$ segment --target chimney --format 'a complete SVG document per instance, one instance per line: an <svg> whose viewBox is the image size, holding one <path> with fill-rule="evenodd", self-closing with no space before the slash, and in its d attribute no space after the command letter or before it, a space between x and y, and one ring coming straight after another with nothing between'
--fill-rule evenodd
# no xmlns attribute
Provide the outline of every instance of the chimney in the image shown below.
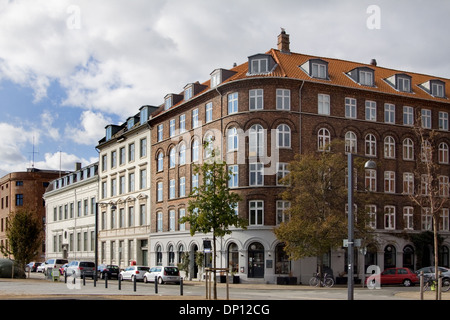
<svg viewBox="0 0 450 320"><path fill-rule="evenodd" d="M289 34L286 34L285 29L283 28L281 28L281 32L279 36L278 37L278 50L279 50L284 53L290 53L290 45Z"/></svg>
<svg viewBox="0 0 450 320"><path fill-rule="evenodd" d="M75 171L77 171L81 170L81 168L82 164L79 162L75 162Z"/></svg>
<svg viewBox="0 0 450 320"><path fill-rule="evenodd" d="M371 64L373 66L377 66L377 62L376 59L371 59L370 65Z"/></svg>

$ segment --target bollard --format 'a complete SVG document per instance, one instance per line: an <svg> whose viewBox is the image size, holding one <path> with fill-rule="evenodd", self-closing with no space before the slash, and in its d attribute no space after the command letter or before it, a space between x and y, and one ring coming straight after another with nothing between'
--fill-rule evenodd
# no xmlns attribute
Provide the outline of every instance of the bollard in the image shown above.
<svg viewBox="0 0 450 320"><path fill-rule="evenodd" d="M136 287L137 279L136 281L136 276L133 277L133 283L134 291L135 293L137 288Z"/></svg>
<svg viewBox="0 0 450 320"><path fill-rule="evenodd" d="M121 278L122 277L118 276L118 290L121 290Z"/></svg>
<svg viewBox="0 0 450 320"><path fill-rule="evenodd" d="M82 275L83 282L83 286L85 286L86 282L85 284L85 277L86 279L84 272Z"/></svg>
<svg viewBox="0 0 450 320"><path fill-rule="evenodd" d="M155 282L154 280L155 286L155 294L158 294L158 280L156 275L155 277Z"/></svg>
<svg viewBox="0 0 450 320"><path fill-rule="evenodd" d="M106 272L104 276L105 278L105 288L108 288L108 275Z"/></svg>
<svg viewBox="0 0 450 320"><path fill-rule="evenodd" d="M67 281L67 274L68 273L64 272L64 282L66 285Z"/></svg>
<svg viewBox="0 0 450 320"><path fill-rule="evenodd" d="M97 271L95 271L95 274L93 278L94 287L96 287L97 277Z"/></svg>
<svg viewBox="0 0 450 320"><path fill-rule="evenodd" d="M180 278L180 295L183 296L183 278Z"/></svg>

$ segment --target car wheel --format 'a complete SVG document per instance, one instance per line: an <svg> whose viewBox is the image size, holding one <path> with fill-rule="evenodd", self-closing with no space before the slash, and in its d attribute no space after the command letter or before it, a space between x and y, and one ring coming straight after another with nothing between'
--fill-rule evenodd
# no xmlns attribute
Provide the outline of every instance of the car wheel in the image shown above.
<svg viewBox="0 0 450 320"><path fill-rule="evenodd" d="M121 275L119 275L118 279L121 281L123 281L123 276Z"/></svg>
<svg viewBox="0 0 450 320"><path fill-rule="evenodd" d="M412 285L412 283L410 279L406 279L403 281L403 285L406 287L408 287Z"/></svg>
<svg viewBox="0 0 450 320"><path fill-rule="evenodd" d="M164 282L161 276L160 278L159 276L158 280L158 284L164 284Z"/></svg>
<svg viewBox="0 0 450 320"><path fill-rule="evenodd" d="M145 275L143 279L144 283L148 283L147 275L146 277Z"/></svg>

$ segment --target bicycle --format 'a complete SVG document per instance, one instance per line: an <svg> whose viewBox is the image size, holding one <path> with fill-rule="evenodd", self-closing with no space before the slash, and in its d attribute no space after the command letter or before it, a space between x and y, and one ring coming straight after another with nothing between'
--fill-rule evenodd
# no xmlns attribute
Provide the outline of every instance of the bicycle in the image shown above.
<svg viewBox="0 0 450 320"><path fill-rule="evenodd" d="M324 286L329 288L333 287L334 283L334 282L333 278L326 273L325 273L323 278L324 280L321 279L317 273L309 280L310 287L311 286L316 287L320 285L321 287Z"/></svg>
<svg viewBox="0 0 450 320"><path fill-rule="evenodd" d="M424 280L423 289L424 292L430 290L435 290L437 289L432 289L437 287L437 281L431 276L424 276ZM450 290L450 280L447 278L443 278L441 284L441 292L446 292Z"/></svg>

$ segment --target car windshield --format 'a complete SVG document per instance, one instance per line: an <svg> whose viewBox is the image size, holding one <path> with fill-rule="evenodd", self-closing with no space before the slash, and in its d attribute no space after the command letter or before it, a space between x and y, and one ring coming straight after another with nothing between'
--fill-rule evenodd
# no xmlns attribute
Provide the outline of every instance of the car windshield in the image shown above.
<svg viewBox="0 0 450 320"><path fill-rule="evenodd" d="M165 270L166 274L169 275L178 275L178 271L179 272L177 267L166 267Z"/></svg>

